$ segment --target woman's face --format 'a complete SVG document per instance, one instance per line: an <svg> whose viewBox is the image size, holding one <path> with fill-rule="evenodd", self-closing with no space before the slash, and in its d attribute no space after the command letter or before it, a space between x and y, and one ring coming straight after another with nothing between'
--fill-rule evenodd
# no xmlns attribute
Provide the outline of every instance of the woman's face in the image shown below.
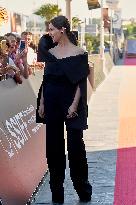
<svg viewBox="0 0 136 205"><path fill-rule="evenodd" d="M49 26L49 35L51 36L54 43L56 42L56 43L60 41L61 38L63 33L64 33L63 28L62 29L58 29L51 24L53 23L50 23Z"/></svg>
<svg viewBox="0 0 136 205"><path fill-rule="evenodd" d="M11 49L14 50L16 48L16 44L17 42L15 37L11 35L12 36L8 36L7 38Z"/></svg>
<svg viewBox="0 0 136 205"><path fill-rule="evenodd" d="M29 46L32 41L32 35L26 34L28 35L24 35L24 33L21 37L22 40L25 40L26 44L26 46Z"/></svg>

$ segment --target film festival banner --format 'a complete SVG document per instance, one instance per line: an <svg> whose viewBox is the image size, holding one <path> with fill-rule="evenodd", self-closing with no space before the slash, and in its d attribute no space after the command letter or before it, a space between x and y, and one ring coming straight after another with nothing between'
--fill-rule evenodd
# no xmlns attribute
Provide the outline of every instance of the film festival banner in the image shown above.
<svg viewBox="0 0 136 205"><path fill-rule="evenodd" d="M116 29L120 29L122 24L121 15L121 9L116 9L115 11L114 9L113 23L113 28Z"/></svg>
<svg viewBox="0 0 136 205"><path fill-rule="evenodd" d="M36 108L37 100L36 93L38 92L41 82L42 76L40 73L39 76L30 76L30 80L23 79L23 85L18 85L11 79L6 80L0 82L0 197L2 200L4 205L25 205L46 172L47 166L45 151L45 126L42 124L36 124Z"/></svg>

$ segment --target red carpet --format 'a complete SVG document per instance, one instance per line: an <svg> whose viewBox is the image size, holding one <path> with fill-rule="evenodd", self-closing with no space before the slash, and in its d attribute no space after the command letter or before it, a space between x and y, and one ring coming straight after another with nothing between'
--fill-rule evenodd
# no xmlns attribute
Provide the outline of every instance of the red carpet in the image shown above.
<svg viewBox="0 0 136 205"><path fill-rule="evenodd" d="M118 147L117 156L116 173L115 184L114 201L114 205L136 205L136 68L133 67L135 66L129 67L123 68L123 77L121 83L120 89L119 104L119 134Z"/></svg>
<svg viewBox="0 0 136 205"><path fill-rule="evenodd" d="M122 149L119 149L118 151L117 168L116 172L115 189L114 201L114 205L136 205L136 148L126 148Z"/></svg>
<svg viewBox="0 0 136 205"><path fill-rule="evenodd" d="M136 65L136 58L125 58L124 61L124 65Z"/></svg>

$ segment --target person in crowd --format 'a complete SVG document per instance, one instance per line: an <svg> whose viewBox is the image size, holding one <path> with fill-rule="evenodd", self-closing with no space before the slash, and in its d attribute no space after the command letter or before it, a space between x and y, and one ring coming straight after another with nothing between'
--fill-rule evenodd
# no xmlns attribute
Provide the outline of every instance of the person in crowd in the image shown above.
<svg viewBox="0 0 136 205"><path fill-rule="evenodd" d="M32 44L32 33L30 32L22 32L21 36L21 40L25 40L27 52L27 61L28 65L32 65L33 63L37 61L37 55L34 51L34 48L33 50L31 46Z"/></svg>
<svg viewBox="0 0 136 205"><path fill-rule="evenodd" d="M20 72L20 73L24 78L28 78L29 75L28 74L27 57L27 51L25 48L24 51L20 52L19 48L20 44L20 42L21 38L17 37L16 36L15 34L11 33L7 33L5 36L6 41L7 39L8 45L7 43L8 47L8 54L10 58L14 61L15 65L19 68Z"/></svg>
<svg viewBox="0 0 136 205"><path fill-rule="evenodd" d="M49 34L49 22L46 21L45 24L45 34L40 38L38 46L37 61L40 62L44 62L44 58L45 58L44 56L46 55L46 51L47 51L52 48L56 46L57 44L56 42L54 43L50 35Z"/></svg>
<svg viewBox="0 0 136 205"><path fill-rule="evenodd" d="M35 74L35 67L43 68L43 64L41 62L37 62L37 54L36 52L37 48L35 44L33 44L32 37L32 33L30 32L22 32L21 36L21 40L24 40L26 45L27 55L27 59L29 74L31 74L33 70L33 74Z"/></svg>
<svg viewBox="0 0 136 205"><path fill-rule="evenodd" d="M16 83L22 84L22 80L19 72L19 68L17 68L13 60L11 60L13 59L9 57L8 52L8 46L9 46L7 42L7 46L6 50L5 48L3 49L0 45L0 68L1 74L4 73L2 74L7 74L8 76L13 78L14 79ZM5 37L1 38L1 41L5 39L3 38Z"/></svg>
<svg viewBox="0 0 136 205"><path fill-rule="evenodd" d="M8 42L9 46L8 45L9 50L8 48L8 54L10 58L14 61L15 61L16 51L16 46L17 40L16 36L12 33L8 33L4 35L6 36L5 37Z"/></svg>
<svg viewBox="0 0 136 205"><path fill-rule="evenodd" d="M21 33L21 40L24 40L25 42L25 46L27 47L25 47L27 51L27 63L29 75L32 74L32 70L31 65L35 64L37 61L37 55L32 47L31 48L32 42L32 33L27 31L25 31Z"/></svg>
<svg viewBox="0 0 136 205"><path fill-rule="evenodd" d="M87 202L91 200L92 191L92 187L88 179L88 167L86 153L83 138L83 130L87 129L87 118L88 114L87 107L87 78L90 71L88 61L88 54L82 49L77 46L77 41L75 35L70 30L70 25L68 19L64 16L57 16L50 21L49 28L49 34L52 38L53 42L58 44L48 51L43 49L43 59L45 63L44 78L43 76L42 88L39 93L38 98L40 98L40 104L38 108L38 113L40 117L46 125L46 154L48 166L50 174L50 186L52 193L52 199L53 203L64 204L64 189L63 185L65 176L66 161L64 135L64 122L65 122L67 133L67 146L70 171L70 175L75 189L81 202Z"/></svg>

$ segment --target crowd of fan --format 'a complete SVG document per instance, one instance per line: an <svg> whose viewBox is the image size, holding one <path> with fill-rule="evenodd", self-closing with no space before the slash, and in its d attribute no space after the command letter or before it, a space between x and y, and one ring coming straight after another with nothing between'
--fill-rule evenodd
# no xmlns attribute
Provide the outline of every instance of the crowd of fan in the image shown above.
<svg viewBox="0 0 136 205"><path fill-rule="evenodd" d="M37 55L36 46L33 44L32 39L32 33L30 32L22 32L21 36L18 35L13 33L8 33L3 36L0 36L0 81L3 80L10 78L13 78L17 84L22 84L23 78L28 78L30 74L35 74L35 69L43 69L44 65L43 63L39 62L37 62ZM24 49L20 48L21 42L22 40L25 44L25 45Z"/></svg>

